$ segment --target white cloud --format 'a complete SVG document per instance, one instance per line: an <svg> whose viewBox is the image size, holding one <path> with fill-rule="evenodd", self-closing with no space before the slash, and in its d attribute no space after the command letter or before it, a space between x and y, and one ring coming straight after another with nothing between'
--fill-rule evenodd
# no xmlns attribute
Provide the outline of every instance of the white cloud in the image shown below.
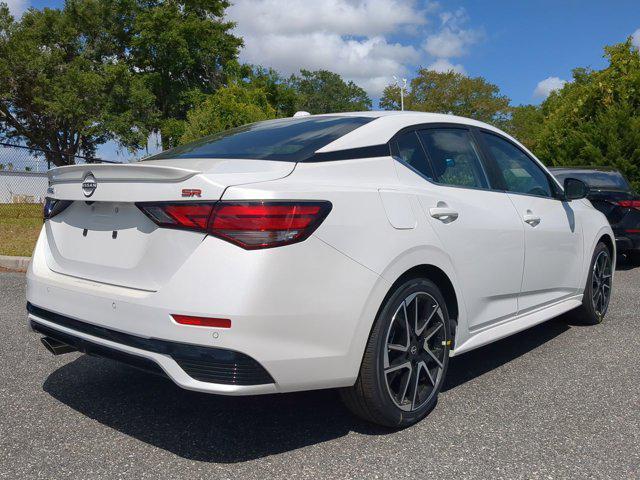
<svg viewBox="0 0 640 480"><path fill-rule="evenodd" d="M279 34L300 34L320 31L342 35L369 36L392 32L399 26L422 25L426 23L425 11L416 7L414 0L405 1L399 0L324 0L320 1L298 0L237 0L228 10L228 15L238 22L238 29L242 32L250 32L256 34L264 34L273 33L276 28Z"/></svg>
<svg viewBox="0 0 640 480"><path fill-rule="evenodd" d="M468 30L463 30L455 31L447 27L439 32L428 36L424 45L424 49L432 56L449 58L462 56L468 53L467 48L478 40L478 33Z"/></svg>
<svg viewBox="0 0 640 480"><path fill-rule="evenodd" d="M379 96L385 86L393 82L392 75L408 76L415 67L430 61L437 67L466 52L469 45L478 40L476 32L460 28L466 21L465 11L444 12L437 3L418 0L236 0L227 11L229 19L237 22L236 33L244 39L245 46L240 55L242 61L274 68L287 76L302 69L326 69L337 73L363 87L373 97ZM426 36L423 48L415 47L406 40L398 42L389 37L399 32L405 37L414 35L413 43L419 45ZM455 71L464 71L462 65L451 65Z"/></svg>
<svg viewBox="0 0 640 480"><path fill-rule="evenodd" d="M538 82L533 94L536 98L547 98L552 91L560 89L568 82L557 77L549 77Z"/></svg>
<svg viewBox="0 0 640 480"><path fill-rule="evenodd" d="M17 18L21 16L28 7L30 2L27 0L2 0L7 4L12 15Z"/></svg>
<svg viewBox="0 0 640 480"><path fill-rule="evenodd" d="M451 71L458 73L467 74L462 64L452 64L448 59L444 58L439 58L434 62L428 65L427 69L437 72L444 73Z"/></svg>
<svg viewBox="0 0 640 480"><path fill-rule="evenodd" d="M236 31L244 40L245 46L241 53L241 60L274 68L286 75L297 72L301 69L326 69L336 72L366 89L371 95L379 95L389 82L392 75L408 75L407 63L419 63L420 53L412 46L388 41L384 34L404 28L421 28L427 24L426 10L417 8L415 1L385 0L328 0L320 2L310 2L306 0L238 0L228 10L228 17L237 23Z"/></svg>
<svg viewBox="0 0 640 480"><path fill-rule="evenodd" d="M638 28L632 35L632 43L636 48L640 49L640 28Z"/></svg>
<svg viewBox="0 0 640 480"><path fill-rule="evenodd" d="M428 36L425 41L423 47L429 54L435 57L443 58L459 57L468 54L468 47L480 40L483 36L481 31L463 28L468 20L468 16L464 8L460 8L453 12L443 12L440 14L441 26L441 30Z"/></svg>

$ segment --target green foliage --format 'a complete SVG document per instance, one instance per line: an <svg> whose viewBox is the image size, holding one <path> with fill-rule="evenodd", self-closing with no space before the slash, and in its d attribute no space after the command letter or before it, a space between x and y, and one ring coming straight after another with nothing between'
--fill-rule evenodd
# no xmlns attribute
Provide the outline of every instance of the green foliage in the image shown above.
<svg viewBox="0 0 640 480"><path fill-rule="evenodd" d="M65 10L47 9L41 10L29 9L18 23L10 16L7 7L0 3L0 137L24 140L28 146L48 150L47 159L57 165L70 163L74 154L94 155L97 146L111 139L117 139L126 147L137 148L145 144L150 125L155 119L152 96L142 81L124 65L99 53L99 39L95 32L86 27L93 19L78 19Z"/></svg>
<svg viewBox="0 0 640 480"><path fill-rule="evenodd" d="M501 125L509 119L509 98L501 94L497 86L488 82L483 77L470 77L452 71L441 73L421 68L405 93L405 109L409 110L452 114L471 118L489 123ZM400 89L396 86L387 86L380 101L380 106L385 109L400 109Z"/></svg>
<svg viewBox="0 0 640 480"><path fill-rule="evenodd" d="M301 69L300 76L292 75L287 82L296 94L295 104L295 111L301 110L316 114L337 112L360 111L370 110L372 106L371 100L363 89L351 81L345 82L338 74L324 70L310 71Z"/></svg>
<svg viewBox="0 0 640 480"><path fill-rule="evenodd" d="M225 0L68 0L62 9L29 9L18 22L12 19L5 4L0 4L0 136L25 141L30 147L51 150L48 159L57 165L68 164L76 153L92 156L99 145L109 140L116 140L126 147L134 150L144 146L151 131L161 131L164 145L169 147L181 137L188 110L226 83L225 65L235 60L242 42L230 33L233 23L223 21L224 10L230 4Z"/></svg>
<svg viewBox="0 0 640 480"><path fill-rule="evenodd" d="M184 143L231 128L258 121L275 118L277 112L270 104L265 90L257 87L238 84L233 84L227 87L222 87L215 93L207 97L203 103L189 112L184 131L180 139L180 143Z"/></svg>
<svg viewBox="0 0 640 480"><path fill-rule="evenodd" d="M640 189L640 53L629 41L605 48L605 56L610 64L602 70L575 69L573 73L573 81L567 84L559 91L552 93L542 106L544 125L539 132L535 152L548 164L563 166L613 166L624 173L636 189Z"/></svg>
<svg viewBox="0 0 640 480"><path fill-rule="evenodd" d="M223 20L224 12L229 5L228 0L67 0L64 10L77 21L85 23L96 39L95 48L103 57L122 63L141 80L153 97L153 109L157 114L155 120L147 124L152 130L161 132L163 147L171 147L181 135L181 121L186 119L188 111L206 96L213 93L226 83L225 66L236 60L242 41L230 33L234 23Z"/></svg>
<svg viewBox="0 0 640 480"><path fill-rule="evenodd" d="M537 140L543 126L544 116L541 107L533 105L523 105L511 108L511 114L510 118L504 125L505 130L531 150L534 151L537 146Z"/></svg>

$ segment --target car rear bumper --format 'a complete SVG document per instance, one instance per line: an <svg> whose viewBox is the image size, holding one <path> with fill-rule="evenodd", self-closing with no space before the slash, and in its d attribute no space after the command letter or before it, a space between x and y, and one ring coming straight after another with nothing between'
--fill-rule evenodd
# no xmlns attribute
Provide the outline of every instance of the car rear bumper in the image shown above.
<svg viewBox="0 0 640 480"><path fill-rule="evenodd" d="M245 395L348 386L356 380L369 329L389 285L373 272L313 236L299 244L263 251L246 251L216 238L206 238L198 249L160 290L152 292L105 284L57 273L48 268L46 237L40 237L27 273L27 300L32 305L29 317L36 330L50 329L59 335L72 336L66 339L81 351L108 357L132 355L153 363L179 386L196 391L233 395ZM251 373L264 369L261 383L222 382L215 375L203 376L210 364L220 362L220 352L230 352L234 362L247 362L252 365ZM231 328L223 329L177 324L171 314L217 317L231 319Z"/></svg>
<svg viewBox="0 0 640 480"><path fill-rule="evenodd" d="M622 233L616 232L615 234L617 251L621 253L628 251L635 250L640 250L640 233Z"/></svg>

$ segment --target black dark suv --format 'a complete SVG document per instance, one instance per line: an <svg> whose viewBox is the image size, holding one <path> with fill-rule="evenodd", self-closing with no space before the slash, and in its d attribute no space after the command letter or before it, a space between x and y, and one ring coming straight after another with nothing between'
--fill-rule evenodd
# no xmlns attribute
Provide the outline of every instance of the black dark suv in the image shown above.
<svg viewBox="0 0 640 480"><path fill-rule="evenodd" d="M640 263L640 196L633 191L625 177L617 170L604 168L582 167L572 167L568 168L550 168L552 172L562 185L565 178L575 178L583 181L591 188L588 198L594 206L604 214L610 222L616 238L617 249L619 253L627 254L634 263Z"/></svg>

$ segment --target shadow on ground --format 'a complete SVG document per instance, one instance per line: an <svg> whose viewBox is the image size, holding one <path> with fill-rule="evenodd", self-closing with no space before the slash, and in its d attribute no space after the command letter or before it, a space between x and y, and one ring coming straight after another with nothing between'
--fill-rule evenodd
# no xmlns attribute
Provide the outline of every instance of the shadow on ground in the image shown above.
<svg viewBox="0 0 640 480"><path fill-rule="evenodd" d="M352 431L370 435L381 435L391 432L359 421L343 407L336 392L332 390L252 397L229 397L209 395L182 390L168 380L141 372L103 359L82 356L52 373L46 380L43 387L51 396L84 415L132 437L185 458L199 461L228 463L241 462L288 451L338 438ZM450 390L510 362L556 337L571 327L561 317L483 348L452 359L444 391Z"/></svg>

